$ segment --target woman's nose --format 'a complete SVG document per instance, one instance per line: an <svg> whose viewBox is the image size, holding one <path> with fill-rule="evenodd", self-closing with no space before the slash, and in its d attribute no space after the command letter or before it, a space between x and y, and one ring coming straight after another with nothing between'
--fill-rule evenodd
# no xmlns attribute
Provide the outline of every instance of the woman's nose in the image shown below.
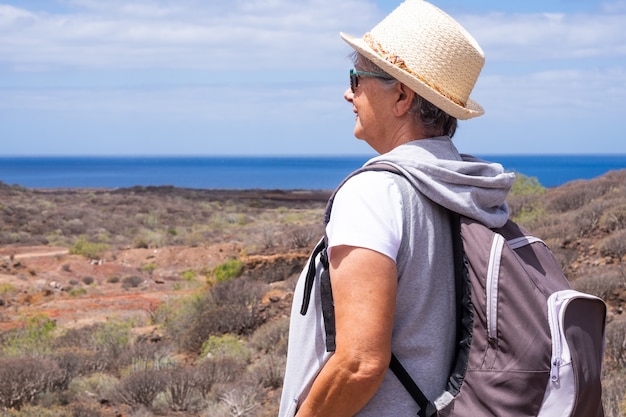
<svg viewBox="0 0 626 417"><path fill-rule="evenodd" d="M344 93L344 99L349 102L352 103L353 98L354 94L351 90L351 88L347 88L345 92Z"/></svg>

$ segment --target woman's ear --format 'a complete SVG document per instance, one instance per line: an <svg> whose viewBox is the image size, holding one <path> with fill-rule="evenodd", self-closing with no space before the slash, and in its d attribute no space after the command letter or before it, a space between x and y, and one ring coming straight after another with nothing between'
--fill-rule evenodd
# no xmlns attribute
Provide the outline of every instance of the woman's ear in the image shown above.
<svg viewBox="0 0 626 417"><path fill-rule="evenodd" d="M396 90L397 98L394 107L394 114L397 116L402 116L406 113L411 109L414 97L416 93L401 82L397 82L395 88L396 86Z"/></svg>

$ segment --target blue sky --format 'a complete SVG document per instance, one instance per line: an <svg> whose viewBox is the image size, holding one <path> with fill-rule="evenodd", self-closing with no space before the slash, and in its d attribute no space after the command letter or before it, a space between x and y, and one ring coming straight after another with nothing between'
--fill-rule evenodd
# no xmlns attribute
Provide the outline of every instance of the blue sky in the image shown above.
<svg viewBox="0 0 626 417"><path fill-rule="evenodd" d="M37 0L0 0L0 155L369 155L373 151L352 136L354 115L341 96L348 84L349 48L337 35L341 31L361 36L398 5L398 1L378 0ZM487 111L483 117L461 122L454 140L461 151L476 154L529 154L548 153L601 154L626 153L626 110L626 0L591 1L587 0L496 1L434 0L434 4L451 14L474 35L486 53L486 65L472 95Z"/></svg>

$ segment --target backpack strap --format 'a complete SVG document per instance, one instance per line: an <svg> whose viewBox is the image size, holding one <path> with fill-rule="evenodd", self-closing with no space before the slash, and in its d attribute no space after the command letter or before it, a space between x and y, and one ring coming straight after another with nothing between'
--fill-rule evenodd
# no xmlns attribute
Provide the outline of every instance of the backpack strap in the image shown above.
<svg viewBox="0 0 626 417"><path fill-rule="evenodd" d="M467 273L467 263L463 246L460 227L460 216L452 211L448 211L450 219L451 229L453 240L453 249L455 280L456 313L457 317L456 324L457 339L461 341L459 346L457 346L456 355L468 355L471 335L468 336L468 325L471 329L471 323L465 323L463 320L464 315L463 308L471 308L471 305L466 305L469 301L468 285L466 283L468 278ZM390 368L408 392L413 398L419 406L418 416L423 417L432 417L438 415L438 410L434 403L427 399L419 387L408 373L396 356L392 353ZM461 383L466 369L453 369L452 374L456 379L460 378ZM467 364L466 360L459 362L455 356L453 363L462 365Z"/></svg>
<svg viewBox="0 0 626 417"><path fill-rule="evenodd" d="M326 234L314 249L310 258L304 288L303 300L300 311L300 315L306 315L310 302L313 287L317 272L315 259L318 255L323 268L320 275L320 297L325 330L326 352L334 352L336 349L336 333L334 307L334 303L330 279L329 264L329 260L327 252L328 240ZM353 172L342 181L332 194L328 201L325 212L324 221L324 225L328 224L335 196L339 189L351 178L361 172L374 170L395 172L395 168L389 165L383 164L374 165L363 167Z"/></svg>
<svg viewBox="0 0 626 417"><path fill-rule="evenodd" d="M334 304L330 280L329 263L327 252L327 236L324 237L315 248L310 258L305 284L303 301L300 312L303 316L307 313L315 278L317 273L315 259L319 255L323 267L320 276L320 294L326 337L326 351L331 352L336 351ZM471 328L471 323L464 323L462 308L471 308L471 302L468 306L469 295L466 283L467 277L467 265L460 230L460 215L448 210L453 238L453 245L457 315L457 335L462 335L460 346L457 346L457 355L467 355L471 338L468 327ZM420 408L417 415L421 417L437 417L438 411L434 403L427 398L394 354L392 353L390 364L390 368ZM328 202L325 213L324 224L328 224L332 207L336 193L346 181L356 174L366 171L388 171L406 179L405 175L394 166L382 163L378 163L364 167L352 173L336 188ZM466 369L453 369L453 373L462 381ZM460 387L459 380L452 383ZM455 358L454 363L460 362Z"/></svg>
<svg viewBox="0 0 626 417"><path fill-rule="evenodd" d="M438 411L435 406L423 393L394 354L392 353L390 365L389 366L398 379L419 406L420 408L417 415L420 417L432 417L437 415Z"/></svg>

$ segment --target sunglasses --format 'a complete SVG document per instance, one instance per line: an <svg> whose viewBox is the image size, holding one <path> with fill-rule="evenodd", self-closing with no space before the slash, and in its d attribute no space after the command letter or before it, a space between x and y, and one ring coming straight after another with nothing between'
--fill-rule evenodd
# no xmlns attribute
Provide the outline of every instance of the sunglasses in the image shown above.
<svg viewBox="0 0 626 417"><path fill-rule="evenodd" d="M358 86L358 80L360 76L364 76L385 79L392 79L391 77L385 74L376 73L363 71L359 71L351 68L350 73L350 87L353 94Z"/></svg>

